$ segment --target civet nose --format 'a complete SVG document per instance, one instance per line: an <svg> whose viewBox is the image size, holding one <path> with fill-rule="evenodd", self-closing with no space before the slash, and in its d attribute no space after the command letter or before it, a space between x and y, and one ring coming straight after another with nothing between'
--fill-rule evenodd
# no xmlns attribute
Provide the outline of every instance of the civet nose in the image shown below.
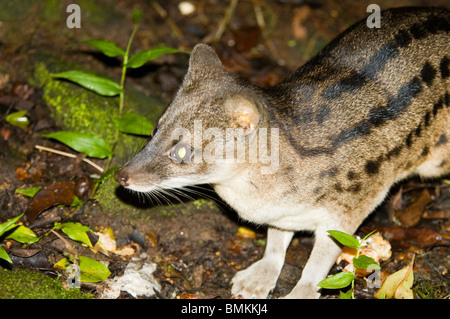
<svg viewBox="0 0 450 319"><path fill-rule="evenodd" d="M121 169L117 171L116 171L114 175L115 180L121 185L125 187L129 186L130 185L128 172L125 170Z"/></svg>

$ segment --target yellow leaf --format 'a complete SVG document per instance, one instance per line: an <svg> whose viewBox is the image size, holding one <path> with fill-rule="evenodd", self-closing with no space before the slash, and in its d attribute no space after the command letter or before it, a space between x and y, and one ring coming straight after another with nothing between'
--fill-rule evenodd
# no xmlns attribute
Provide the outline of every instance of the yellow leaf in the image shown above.
<svg viewBox="0 0 450 319"><path fill-rule="evenodd" d="M413 269L414 257L409 265L394 273L387 277L381 287L377 292L374 297L377 299L389 299L393 297L396 299L413 299L414 297L413 292L411 288L413 284L414 278L413 273Z"/></svg>
<svg viewBox="0 0 450 319"><path fill-rule="evenodd" d="M254 231L245 227L241 226L240 228L239 226L237 233L239 237L246 238L255 238L255 234L256 235Z"/></svg>

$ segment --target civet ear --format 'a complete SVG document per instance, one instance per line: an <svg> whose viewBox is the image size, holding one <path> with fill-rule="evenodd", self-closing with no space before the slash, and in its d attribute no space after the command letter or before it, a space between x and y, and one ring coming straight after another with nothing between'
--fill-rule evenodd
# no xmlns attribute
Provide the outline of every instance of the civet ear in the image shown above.
<svg viewBox="0 0 450 319"><path fill-rule="evenodd" d="M256 104L249 99L240 95L236 95L229 98L226 102L226 106L230 113L232 120L231 126L235 128L242 128L245 135L251 134L257 129L260 119L260 113Z"/></svg>
<svg viewBox="0 0 450 319"><path fill-rule="evenodd" d="M197 44L192 51L190 56L188 73L188 77L194 78L198 75L202 75L208 72L225 72L225 69L221 61L213 49L209 46L205 44Z"/></svg>

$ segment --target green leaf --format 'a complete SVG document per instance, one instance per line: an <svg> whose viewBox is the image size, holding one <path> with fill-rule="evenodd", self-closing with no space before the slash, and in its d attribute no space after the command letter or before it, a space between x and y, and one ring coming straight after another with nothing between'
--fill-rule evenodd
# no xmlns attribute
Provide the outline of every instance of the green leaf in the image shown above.
<svg viewBox="0 0 450 319"><path fill-rule="evenodd" d="M26 110L24 110L20 111L14 112L6 116L6 122L14 126L21 127L19 128L25 129L28 127L29 123L29 119L25 116L27 112Z"/></svg>
<svg viewBox="0 0 450 319"><path fill-rule="evenodd" d="M114 43L106 40L89 40L83 42L99 50L105 55L109 57L125 56L125 51L123 50Z"/></svg>
<svg viewBox="0 0 450 319"><path fill-rule="evenodd" d="M38 187L33 187L25 189L16 189L15 192L16 193L33 198L38 191L43 187L41 186L36 186Z"/></svg>
<svg viewBox="0 0 450 319"><path fill-rule="evenodd" d="M101 138L92 134L76 132L65 131L61 131L43 135L46 137L55 139L63 143L77 151L85 154L91 157L100 158L104 158L108 157L112 155L112 151L109 145Z"/></svg>
<svg viewBox="0 0 450 319"><path fill-rule="evenodd" d="M80 282L100 282L108 278L111 273L107 267L102 263L87 257L83 256L79 256L80 278ZM63 258L53 265L53 267L62 270L66 270L71 263L67 258Z"/></svg>
<svg viewBox="0 0 450 319"><path fill-rule="evenodd" d="M9 230L14 227L16 227L13 232L10 233L6 238L15 240L16 241L22 243L30 244L39 241L40 238L30 229L24 226L20 225L17 228L17 225L13 225L7 230Z"/></svg>
<svg viewBox="0 0 450 319"><path fill-rule="evenodd" d="M0 225L0 236L8 230L14 225L16 221L20 219L23 215L22 213L21 215L17 216L6 222Z"/></svg>
<svg viewBox="0 0 450 319"><path fill-rule="evenodd" d="M75 195L74 194L74 198L72 204L69 206L74 207L80 206L84 204L85 203L81 200Z"/></svg>
<svg viewBox="0 0 450 319"><path fill-rule="evenodd" d="M357 258L355 256L353 259L353 263L356 268L361 269L368 269L370 265L370 267L372 270L377 269L382 269L374 259L370 257L365 255L362 255Z"/></svg>
<svg viewBox="0 0 450 319"><path fill-rule="evenodd" d="M351 283L354 279L355 278L352 273L345 271L344 271L331 276L326 278L318 283L318 286L322 288L331 289L339 289L344 288L351 284Z"/></svg>
<svg viewBox="0 0 450 319"><path fill-rule="evenodd" d="M12 261L7 253L1 245L0 248L0 259L3 259L9 262L10 263L12 263Z"/></svg>
<svg viewBox="0 0 450 319"><path fill-rule="evenodd" d="M79 256L80 264L80 270L81 274L80 281L83 282L100 282L108 278L111 273L108 268L104 264L100 262L84 256Z"/></svg>
<svg viewBox="0 0 450 319"><path fill-rule="evenodd" d="M138 114L132 113L128 113L123 115L120 119L114 119L114 123L117 129L124 133L128 133L130 134L150 136L153 129L153 125L144 117Z"/></svg>
<svg viewBox="0 0 450 319"><path fill-rule="evenodd" d="M328 231L327 231L330 235L343 245L346 246L353 248L357 248L360 247L360 243L357 239L352 236L340 231L334 230L330 230Z"/></svg>
<svg viewBox="0 0 450 319"><path fill-rule="evenodd" d="M93 91L100 95L109 96L114 96L120 94L122 90L119 84L113 81L106 78L100 77L90 74L79 71L68 71L66 72L52 74L53 77L62 78L69 80L78 84L85 88Z"/></svg>
<svg viewBox="0 0 450 319"><path fill-rule="evenodd" d="M58 262L53 265L54 268L62 270L66 270L69 265L71 264L69 260L67 258L63 258L58 261Z"/></svg>
<svg viewBox="0 0 450 319"><path fill-rule="evenodd" d="M59 229L63 232L70 238L73 240L81 242L85 244L90 247L94 247L93 246L87 234L88 231L92 232L92 230L88 227L79 223L67 222L69 223L55 223L55 229Z"/></svg>
<svg viewBox="0 0 450 319"><path fill-rule="evenodd" d="M172 53L176 53L180 52L179 50L174 48L163 46L155 48L144 51L139 52L135 54L129 59L127 65L126 63L126 67L133 68L138 68L145 64L147 62L155 59L165 54Z"/></svg>

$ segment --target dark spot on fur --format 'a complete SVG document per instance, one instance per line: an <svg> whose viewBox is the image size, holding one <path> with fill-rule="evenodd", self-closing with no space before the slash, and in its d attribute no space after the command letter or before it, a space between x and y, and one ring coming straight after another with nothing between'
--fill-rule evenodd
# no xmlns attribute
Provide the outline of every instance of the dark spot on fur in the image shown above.
<svg viewBox="0 0 450 319"><path fill-rule="evenodd" d="M448 140L445 134L442 134L439 138L435 145L435 146L439 146L444 144L448 142Z"/></svg>
<svg viewBox="0 0 450 319"><path fill-rule="evenodd" d="M338 173L338 168L336 167L332 167L332 168L328 170L328 175L331 177L333 177L337 175Z"/></svg>
<svg viewBox="0 0 450 319"><path fill-rule="evenodd" d="M316 119L317 123L321 124L325 121L329 114L330 110L329 106L325 104L321 104L323 105L320 105L318 111L316 115Z"/></svg>
<svg viewBox="0 0 450 319"><path fill-rule="evenodd" d="M317 194L315 195L319 194L322 189L322 187L316 187L313 192L315 193L313 194Z"/></svg>
<svg viewBox="0 0 450 319"><path fill-rule="evenodd" d="M349 75L341 79L337 82L325 88L322 94L324 98L330 100L338 98L342 94L348 92L354 92L363 86L367 81L367 77L355 71L352 71Z"/></svg>
<svg viewBox="0 0 450 319"><path fill-rule="evenodd" d="M427 61L424 65L421 71L421 76L423 81L429 86L431 85L433 80L435 77L437 72L436 71L431 64Z"/></svg>
<svg viewBox="0 0 450 319"><path fill-rule="evenodd" d="M350 128L342 130L334 140L333 142L333 146L336 147L340 147L340 146L349 142L361 136L370 134L370 124L367 120L363 120L354 126Z"/></svg>
<svg viewBox="0 0 450 319"><path fill-rule="evenodd" d="M374 78L377 73L381 71L389 60L398 56L397 43L391 42L393 43L388 43L384 45L374 54L370 60L362 69L361 73L369 78Z"/></svg>
<svg viewBox="0 0 450 319"><path fill-rule="evenodd" d="M313 148L303 147L304 146L294 144L295 147L298 148L299 151L302 156L313 157L313 156L326 155L331 155L334 153L334 149L325 147L311 147Z"/></svg>
<svg viewBox="0 0 450 319"><path fill-rule="evenodd" d="M432 16L431 14L423 24L423 26L429 33L434 34L435 34L440 31L449 32L450 30L450 22L444 18L443 18L434 14Z"/></svg>
<svg viewBox="0 0 450 319"><path fill-rule="evenodd" d="M405 168L406 170L411 168L413 164L412 163L411 161L408 161L405 166Z"/></svg>
<svg viewBox="0 0 450 319"><path fill-rule="evenodd" d="M422 151L421 156L425 156L429 154L429 147L427 146L425 146Z"/></svg>
<svg viewBox="0 0 450 319"><path fill-rule="evenodd" d="M365 169L367 174L372 175L377 174L379 171L380 166L380 162L378 160L374 161L372 160L368 160L366 163Z"/></svg>
<svg viewBox="0 0 450 319"><path fill-rule="evenodd" d="M316 202L319 202L323 200L326 196L326 194L324 194L320 195L320 196L316 198Z"/></svg>
<svg viewBox="0 0 450 319"><path fill-rule="evenodd" d="M353 193L357 193L360 192L362 188L361 189L361 184L359 183L352 185L346 190L351 192Z"/></svg>
<svg viewBox="0 0 450 319"><path fill-rule="evenodd" d="M420 122L419 124L415 131L415 135L418 137L420 136L422 128Z"/></svg>
<svg viewBox="0 0 450 319"><path fill-rule="evenodd" d="M404 146L396 146L396 147L389 151L386 155L386 156L388 160L392 158L393 157L397 157L400 153L403 147Z"/></svg>
<svg viewBox="0 0 450 319"><path fill-rule="evenodd" d="M406 141L406 144L408 148L412 146L412 132L410 132L407 137L405 143Z"/></svg>
<svg viewBox="0 0 450 319"><path fill-rule="evenodd" d="M353 180L357 178L357 174L350 170L349 172L348 170L347 177L349 180Z"/></svg>
<svg viewBox="0 0 450 319"><path fill-rule="evenodd" d="M412 39L408 32L404 30L399 30L399 32L395 35L395 39L397 46L401 47L405 47L410 44Z"/></svg>
<svg viewBox="0 0 450 319"><path fill-rule="evenodd" d="M420 39L424 38L428 35L428 31L424 28L423 24L417 23L412 26L411 27L409 31L415 39Z"/></svg>
<svg viewBox="0 0 450 319"><path fill-rule="evenodd" d="M440 68L441 78L444 79L450 76L450 59L446 56L445 56L441 59L440 64Z"/></svg>
<svg viewBox="0 0 450 319"><path fill-rule="evenodd" d="M441 97L438 102L434 104L433 109L433 115L436 116L439 110L443 108L443 97Z"/></svg>
<svg viewBox="0 0 450 319"><path fill-rule="evenodd" d="M319 176L320 178L329 177L333 177L337 175L338 173L338 169L337 167L333 167L325 171L320 173Z"/></svg>
<svg viewBox="0 0 450 319"><path fill-rule="evenodd" d="M339 192L340 193L343 191L342 187L340 183L338 183L334 184L334 186L335 190Z"/></svg>
<svg viewBox="0 0 450 319"><path fill-rule="evenodd" d="M428 127L430 123L430 119L431 117L430 111L427 111L424 117L424 123L425 127Z"/></svg>

